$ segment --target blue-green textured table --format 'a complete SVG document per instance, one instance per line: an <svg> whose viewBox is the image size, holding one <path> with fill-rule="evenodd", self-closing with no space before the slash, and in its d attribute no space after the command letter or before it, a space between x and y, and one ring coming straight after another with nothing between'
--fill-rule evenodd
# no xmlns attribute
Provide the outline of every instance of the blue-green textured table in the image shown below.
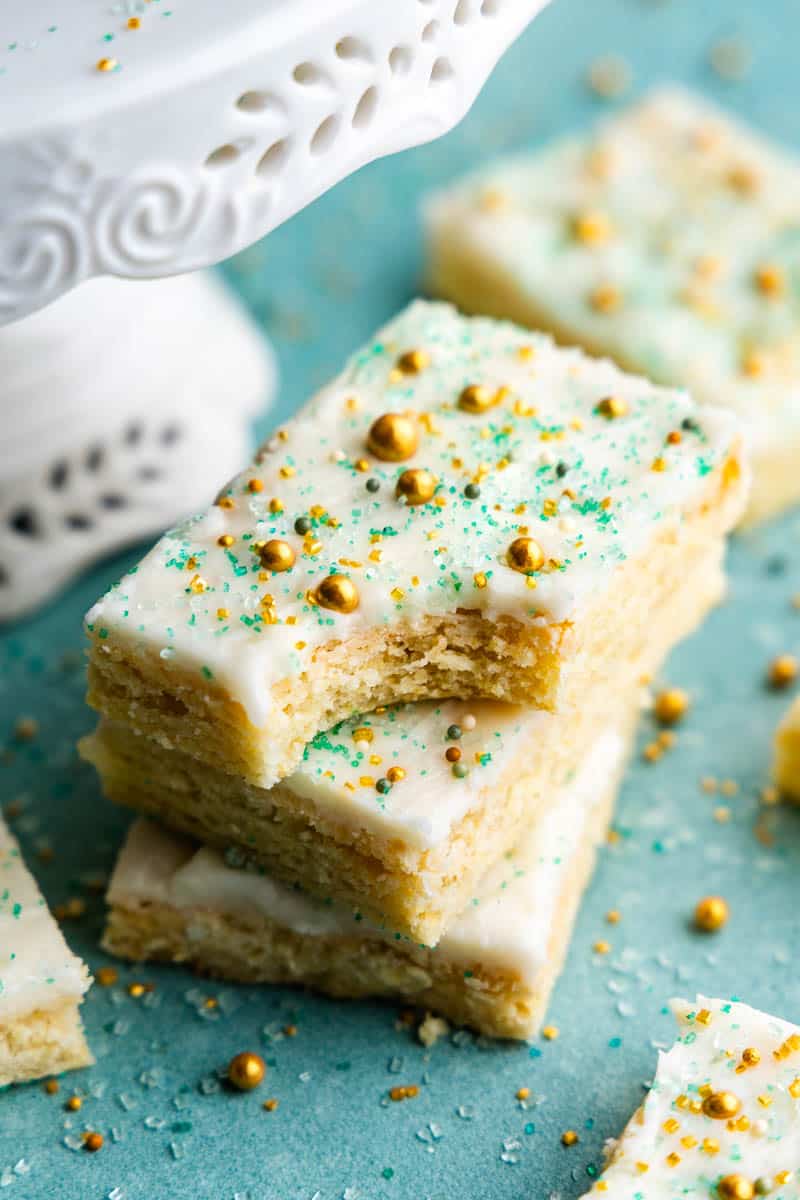
<svg viewBox="0 0 800 1200"><path fill-rule="evenodd" d="M396 1024L397 1006L335 1003L290 991L216 986L174 969L121 969L119 986L93 989L83 1010L98 1065L64 1080L56 1097L35 1084L0 1094L0 1188L17 1200L402 1200L411 1197L474 1200L569 1200L587 1189L600 1164L603 1140L619 1131L653 1073L657 1046L673 1036L664 1002L674 994L731 994L800 1022L800 980L793 960L800 933L800 814L758 807L758 790L767 781L772 730L788 699L765 690L763 676L771 655L800 646L800 614L790 603L800 586L800 515L792 516L732 547L730 599L671 660L664 677L691 690L694 702L674 749L653 767L637 760L629 773L618 808L618 843L603 850L550 1011L561 1036L529 1046L488 1045L462 1033L426 1050ZM442 142L368 168L228 266L227 277L252 306L277 346L284 378L278 414L285 417L369 332L413 295L421 261L416 205L428 186L503 148L534 143L593 117L605 107L583 85L587 65L602 53L620 53L630 65L636 90L658 79L680 78L711 93L788 143L800 144L796 49L800 12L797 0L671 0L557 0L508 55L463 125ZM134 558L128 555L103 564L35 619L4 634L0 646L0 797L22 813L13 823L50 903L85 896L87 913L65 927L71 944L95 969L108 961L97 949L103 902L88 886L110 869L128 818L103 801L91 771L77 760L73 744L93 721L83 704L81 615ZM270 1063L267 1082L259 1092L236 1096L220 1088L214 1074L234 1052L258 1049ZM753 54L752 68L743 80L726 83L709 68L709 48L729 37L742 38ZM712 891L728 897L733 915L721 935L703 938L688 927L695 900ZM36 717L41 732L32 742L17 745L12 732L20 716ZM85 1127L101 1131L106 1145L94 1156L75 1148ZM395 1084L419 1084L419 1097L397 1104L385 1099ZM703 776L736 783L735 796L702 791ZM73 1087L85 1097L81 1113L68 1114L62 1104ZM156 984L144 1000L127 995L130 980ZM566 1127L579 1131L579 1144L564 1149L559 1136ZM592 953L598 937L612 942L609 955ZM44 843L56 850L50 863L36 858ZM603 919L611 907L623 915L613 929ZM532 1090L525 1108L514 1096L522 1085ZM277 1112L261 1108L268 1095L280 1099ZM727 823L714 818L720 804L730 809ZM289 1021L298 1027L292 1039L279 1033Z"/></svg>

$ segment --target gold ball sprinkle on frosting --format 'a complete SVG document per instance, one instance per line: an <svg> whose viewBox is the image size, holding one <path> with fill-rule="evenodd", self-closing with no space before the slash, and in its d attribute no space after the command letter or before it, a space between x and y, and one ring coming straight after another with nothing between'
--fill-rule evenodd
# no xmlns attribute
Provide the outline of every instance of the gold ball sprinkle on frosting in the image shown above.
<svg viewBox="0 0 800 1200"><path fill-rule="evenodd" d="M735 1094L729 1091L710 1092L703 1101L702 1110L706 1116L720 1120L733 1118L738 1114L741 1108L741 1102Z"/></svg>
<svg viewBox="0 0 800 1200"><path fill-rule="evenodd" d="M755 1067L761 1060L761 1056L759 1051L753 1047L747 1047L742 1053L742 1063L749 1067Z"/></svg>
<svg viewBox="0 0 800 1200"><path fill-rule="evenodd" d="M367 448L375 457L383 461L394 462L406 461L413 456L419 446L419 437L418 426L414 419L404 414L389 412L376 419L369 431L367 441Z"/></svg>
<svg viewBox="0 0 800 1200"><path fill-rule="evenodd" d="M94 1153L100 1150L104 1143L103 1136L98 1132L94 1131L90 1131L84 1134L84 1139L83 1144L85 1149L90 1153Z"/></svg>
<svg viewBox="0 0 800 1200"><path fill-rule="evenodd" d="M695 924L698 929L704 932L716 932L726 924L729 917L729 909L727 903L721 896L706 896L697 903L694 915Z"/></svg>
<svg viewBox="0 0 800 1200"><path fill-rule="evenodd" d="M315 591L314 596L316 602L319 606L335 612L346 614L353 612L359 605L359 595L355 584L346 576L339 574L333 574L328 576L320 582Z"/></svg>
<svg viewBox="0 0 800 1200"><path fill-rule="evenodd" d="M266 1064L260 1056L252 1052L242 1052L232 1058L227 1069L227 1077L232 1086L241 1091L249 1091L254 1089L262 1083L266 1072Z"/></svg>
<svg viewBox="0 0 800 1200"><path fill-rule="evenodd" d="M544 551L536 540L530 537L518 537L509 545L507 552L507 563L514 570L524 574L528 574L537 571L543 566L545 559Z"/></svg>
<svg viewBox="0 0 800 1200"><path fill-rule="evenodd" d="M222 534L217 540L218 545L223 548L228 548L234 544L235 540L234 536L230 534Z"/></svg>
<svg viewBox="0 0 800 1200"><path fill-rule="evenodd" d="M759 266L756 270L754 280L757 289L765 296L772 299L778 298L784 294L786 282L785 277L780 267L770 263L766 263Z"/></svg>
<svg viewBox="0 0 800 1200"><path fill-rule="evenodd" d="M118 66L118 62L116 58L112 57L101 57L96 64L96 69L101 72L106 73L114 71Z"/></svg>
<svg viewBox="0 0 800 1200"><path fill-rule="evenodd" d="M495 395L490 388L477 384L470 384L461 391L458 400L458 406L462 411L472 414L483 413L493 406L495 399Z"/></svg>
<svg viewBox="0 0 800 1200"><path fill-rule="evenodd" d="M436 477L422 467L404 471L399 477L396 484L396 495L398 499L403 499L407 505L414 506L427 503L433 499L437 484Z"/></svg>
<svg viewBox="0 0 800 1200"><path fill-rule="evenodd" d="M752 195L758 190L760 182L757 172L749 165L740 163L735 165L728 170L725 180L732 189L743 195Z"/></svg>
<svg viewBox="0 0 800 1200"><path fill-rule="evenodd" d="M597 286L590 294L589 303L596 312L603 314L610 314L615 312L622 306L622 295L618 288L609 284Z"/></svg>
<svg viewBox="0 0 800 1200"><path fill-rule="evenodd" d="M767 367L767 362L764 353L755 348L749 348L743 355L741 361L741 369L743 374L750 378L756 379L764 375Z"/></svg>
<svg viewBox="0 0 800 1200"><path fill-rule="evenodd" d="M397 369L406 375L416 375L430 365L431 359L427 351L423 349L412 349L400 355L396 362Z"/></svg>
<svg viewBox="0 0 800 1200"><path fill-rule="evenodd" d="M576 240L585 245L594 246L605 244L610 238L612 231L611 223L605 213L598 211L589 211L578 214L573 220L573 232Z"/></svg>
<svg viewBox="0 0 800 1200"><path fill-rule="evenodd" d="M798 662L794 655L788 654L781 654L772 660L768 669L768 684L774 689L779 690L787 687L796 679L798 672Z"/></svg>
<svg viewBox="0 0 800 1200"><path fill-rule="evenodd" d="M678 723L685 715L689 707L689 695L681 688L668 688L660 692L656 697L654 707L654 715L659 723L665 725L672 725Z"/></svg>
<svg viewBox="0 0 800 1200"><path fill-rule="evenodd" d="M625 416L628 412L628 406L625 400L617 396L611 395L600 400L596 406L595 411L597 414L605 417L610 420L619 418Z"/></svg>
<svg viewBox="0 0 800 1200"><path fill-rule="evenodd" d="M720 1200L752 1200L756 1193L754 1185L748 1178L740 1174L736 1173L722 1177L717 1186L717 1190Z"/></svg>
<svg viewBox="0 0 800 1200"><path fill-rule="evenodd" d="M579 1136L577 1132L571 1129L563 1132L561 1136L561 1142L566 1147L571 1147L579 1142Z"/></svg>
<svg viewBox="0 0 800 1200"><path fill-rule="evenodd" d="M288 542L280 539L270 539L261 546L258 551L261 564L264 569L279 572L289 571L295 563L296 556L294 550Z"/></svg>

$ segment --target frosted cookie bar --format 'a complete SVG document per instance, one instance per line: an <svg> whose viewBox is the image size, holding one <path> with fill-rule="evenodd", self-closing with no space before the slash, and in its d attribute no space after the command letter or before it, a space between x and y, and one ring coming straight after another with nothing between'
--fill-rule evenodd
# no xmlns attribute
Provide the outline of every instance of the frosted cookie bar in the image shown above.
<svg viewBox="0 0 800 1200"><path fill-rule="evenodd" d="M800 696L793 701L779 724L776 732L773 774L778 788L783 796L795 803L800 803Z"/></svg>
<svg viewBox="0 0 800 1200"><path fill-rule="evenodd" d="M0 817L0 1087L92 1064L93 1060L85 1040L78 1007L91 982L87 967L69 950L32 877L25 866L17 843Z"/></svg>
<svg viewBox="0 0 800 1200"><path fill-rule="evenodd" d="M800 477L796 471L800 434L800 164L702 99L676 88L658 90L589 133L564 139L535 153L496 163L433 198L427 209L431 288L467 311L487 313L552 331L556 336L665 384L685 386L696 400L734 408L745 424L753 455L754 486L747 518L758 521L800 498Z"/></svg>
<svg viewBox="0 0 800 1200"><path fill-rule="evenodd" d="M598 682L611 686L651 637L647 616L737 519L744 492L738 432L725 413L698 413L684 393L664 390L509 325L462 318L447 305L413 304L351 359L345 371L275 437L206 514L168 534L87 616L90 650L89 700L99 711L162 743L266 787L290 773L312 736L341 719L397 700L478 696L549 709L570 707Z"/></svg>
<svg viewBox="0 0 800 1200"><path fill-rule="evenodd" d="M659 1055L657 1074L647 1097L612 1150L608 1166L591 1191L614 1200L666 1200L673 1197L711 1197L717 1200L752 1200L759 1195L770 1195L783 1200L795 1200L800 1194L797 1166L800 1159L800 1028L740 1003L698 997L694 1005L681 1001L672 1002L680 1031L673 1048Z"/></svg>
<svg viewBox="0 0 800 1200"><path fill-rule="evenodd" d="M624 692L594 688L577 711L557 714L489 701L443 701L398 705L340 723L310 740L293 775L266 790L176 750L168 750L117 722L103 720L95 734L81 742L81 753L98 768L106 795L240 859L245 855L277 877L326 901L331 898L429 946L435 943L448 921L464 907L482 874L511 846L551 794L584 760L586 749L616 714L627 710L642 677L653 674L674 642L692 630L722 593L721 541L682 578L682 585L648 615L649 640L645 651L632 665Z"/></svg>
<svg viewBox="0 0 800 1200"><path fill-rule="evenodd" d="M315 901L263 874L229 867L218 853L183 840L146 821L137 821L119 858L108 892L109 916L103 945L111 952L133 960L155 959L184 963L222 977L250 982L301 983L338 997L390 996L441 1012L454 1021L494 1036L526 1039L537 1032L565 955L577 907L591 872L596 844L604 837L625 756L626 738L609 731L587 752L581 770L512 851L491 868L435 949L427 949L354 919L346 910Z"/></svg>

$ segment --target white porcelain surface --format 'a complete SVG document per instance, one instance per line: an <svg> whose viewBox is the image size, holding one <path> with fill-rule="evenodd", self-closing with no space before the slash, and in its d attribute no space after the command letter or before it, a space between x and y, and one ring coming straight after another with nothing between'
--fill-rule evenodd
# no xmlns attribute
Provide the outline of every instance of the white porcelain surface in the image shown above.
<svg viewBox="0 0 800 1200"><path fill-rule="evenodd" d="M0 331L0 620L17 617L37 607L83 567L111 549L157 533L181 517L205 507L221 484L245 461L249 450L251 420L271 398L275 373L269 345L225 288L205 273L143 284L111 279L90 281L43 311Z"/></svg>
<svg viewBox="0 0 800 1200"><path fill-rule="evenodd" d="M0 323L37 310L90 276L158 277L217 262L259 238L349 173L376 157L434 138L455 124L470 105L499 56L548 0L224 0L176 0L168 7L143 0L74 0L54 6L51 0L26 0L26 4L0 5L0 43L9 46L0 83ZM113 70L98 70L100 58L113 59Z"/></svg>

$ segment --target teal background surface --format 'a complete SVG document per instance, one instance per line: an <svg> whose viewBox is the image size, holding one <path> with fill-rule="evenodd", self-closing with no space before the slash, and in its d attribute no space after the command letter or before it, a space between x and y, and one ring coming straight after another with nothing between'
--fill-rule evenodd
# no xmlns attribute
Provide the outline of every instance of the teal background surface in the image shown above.
<svg viewBox="0 0 800 1200"><path fill-rule="evenodd" d="M572 1200L588 1188L601 1163L604 1139L619 1132L653 1074L657 1047L670 1043L673 1023L664 1006L672 995L734 995L800 1023L799 936L800 813L759 806L759 790L768 780L771 736L789 697L765 689L764 670L774 653L800 650L800 614L790 602L800 588L800 515L734 542L729 600L669 662L664 678L690 690L694 703L673 750L654 766L635 760L619 800L616 843L603 850L549 1014L561 1036L529 1045L490 1044L458 1032L427 1051L397 1021L393 1004L342 1004L282 989L218 986L178 970L122 967L116 988L94 988L83 1010L98 1065L64 1080L57 1096L33 1084L0 1094L0 1189L13 1200ZM283 379L278 407L261 429L292 411L371 331L415 293L422 263L417 204L430 186L503 149L534 144L610 109L584 86L587 66L610 51L628 61L635 92L656 81L676 77L702 89L789 144L800 144L797 61L800 8L795 0L591 0L556 0L507 56L461 127L441 142L367 168L226 267L227 278L250 305L278 350ZM6 631L0 641L0 798L19 814L12 822L51 905L83 896L87 913L64 927L72 946L96 968L110 961L97 949L104 904L91 886L108 873L129 818L103 801L91 771L76 758L75 741L93 722L83 703L82 613L135 558L133 552L102 564L33 620ZM267 1081L259 1092L237 1096L220 1087L215 1072L242 1049L260 1050L270 1064ZM731 905L731 921L721 934L703 938L689 927L695 901L709 891L722 893ZM752 53L752 67L740 82L724 81L708 65L711 47L733 36ZM31 743L15 742L14 725L23 715L36 718L41 732ZM76 1147L85 1128L100 1130L106 1145L93 1157ZM395 1084L419 1084L419 1097L397 1105L385 1098ZM156 990L137 1000L125 990L132 980L153 983ZM81 1113L65 1113L63 1101L73 1089L85 1097ZM715 795L701 789L703 777L733 782ZM568 1127L580 1132L577 1146L562 1148L559 1134ZM607 956L592 953L598 937L612 942ZM610 907L623 914L616 928L603 921ZM521 1085L532 1089L526 1107L514 1098ZM261 1109L268 1095L280 1099L277 1112ZM50 845L53 862L41 861L36 852ZM298 1027L291 1039L279 1032L289 1021ZM653 735L645 719L639 746Z"/></svg>

